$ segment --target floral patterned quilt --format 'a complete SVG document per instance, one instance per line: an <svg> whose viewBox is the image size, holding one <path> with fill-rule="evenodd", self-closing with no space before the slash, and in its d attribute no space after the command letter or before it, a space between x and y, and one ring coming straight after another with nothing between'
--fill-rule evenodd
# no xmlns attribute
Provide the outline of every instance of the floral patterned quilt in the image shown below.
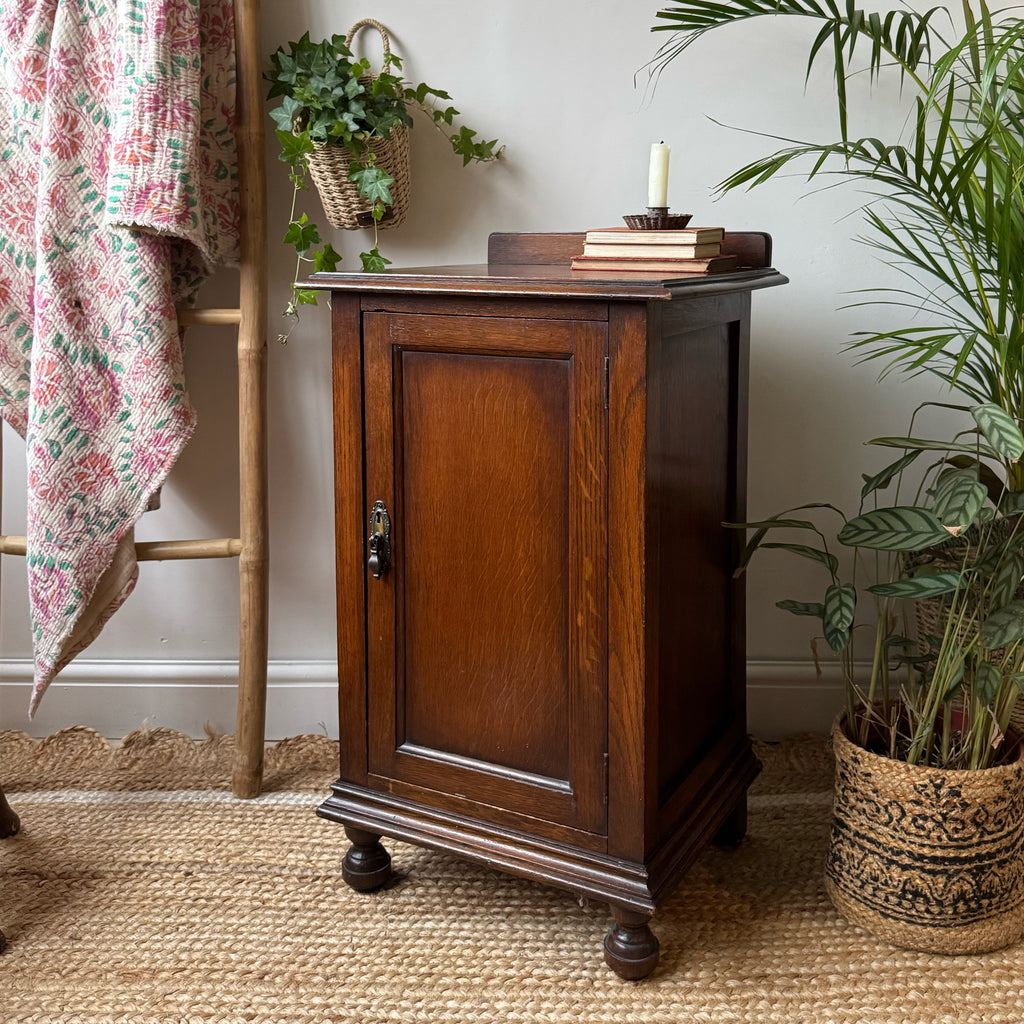
<svg viewBox="0 0 1024 1024"><path fill-rule="evenodd" d="M0 0L0 414L25 439L28 477L27 559L35 667L31 714L55 674L90 641L133 589L137 576L132 539L134 525L191 435L195 419L183 379L181 343L175 308L190 304L213 264L237 260L238 220L234 127L234 44L231 0Z"/></svg>

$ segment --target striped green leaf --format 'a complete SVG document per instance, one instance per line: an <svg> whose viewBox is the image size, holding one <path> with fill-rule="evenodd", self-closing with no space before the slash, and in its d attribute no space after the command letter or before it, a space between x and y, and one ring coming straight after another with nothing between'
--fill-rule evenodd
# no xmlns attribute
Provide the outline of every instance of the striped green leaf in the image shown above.
<svg viewBox="0 0 1024 1024"><path fill-rule="evenodd" d="M991 613L982 625L979 632L979 639L982 646L991 650L997 649L1024 639L1024 600L1017 599Z"/></svg>
<svg viewBox="0 0 1024 1024"><path fill-rule="evenodd" d="M1024 557L1019 553L1012 553L1005 558L1000 565L993 579L991 591L991 606L995 609L1002 608L1014 600L1024 578Z"/></svg>
<svg viewBox="0 0 1024 1024"><path fill-rule="evenodd" d="M973 444L948 442L906 437L881 437L870 440L869 444L885 447L901 448L907 450L949 452L958 452L986 456L992 458L999 458L998 454L994 448L980 442Z"/></svg>
<svg viewBox="0 0 1024 1024"><path fill-rule="evenodd" d="M874 476L862 476L865 482L861 492L861 499L865 498L875 491L886 489L893 479L897 476L922 454L922 450L918 449L906 453Z"/></svg>
<svg viewBox="0 0 1024 1024"><path fill-rule="evenodd" d="M911 552L918 551L948 539L950 535L936 516L928 510L912 506L898 506L872 510L848 521L838 534L838 540L845 545L876 550Z"/></svg>
<svg viewBox="0 0 1024 1024"><path fill-rule="evenodd" d="M962 575L956 572L941 572L872 585L867 588L869 592L879 596L903 599L916 599L937 597L956 591L962 584Z"/></svg>
<svg viewBox="0 0 1024 1024"><path fill-rule="evenodd" d="M1024 435L1015 419L1000 406L990 403L972 407L971 413L989 444L1005 459L1016 462L1024 453Z"/></svg>
<svg viewBox="0 0 1024 1024"><path fill-rule="evenodd" d="M776 602L776 607L795 615L813 617L821 619L824 614L824 606L820 603L800 602L786 599Z"/></svg>
<svg viewBox="0 0 1024 1024"><path fill-rule="evenodd" d="M984 660L977 667L974 691L975 697L984 706L992 705L998 695L1002 685L1002 674L995 665Z"/></svg>
<svg viewBox="0 0 1024 1024"><path fill-rule="evenodd" d="M988 492L985 486L978 481L977 474L970 469L949 469L940 474L933 491L934 511L943 525L959 534L974 522L986 500Z"/></svg>
<svg viewBox="0 0 1024 1024"><path fill-rule="evenodd" d="M780 549L820 563L826 566L833 575L838 571L838 559L833 555L823 550L806 545L777 542L766 542L759 545L763 549Z"/></svg>
<svg viewBox="0 0 1024 1024"><path fill-rule="evenodd" d="M839 629L825 622L824 627L824 636L831 650L836 654L840 653L847 648L852 638L852 630L849 628L843 629Z"/></svg>
<svg viewBox="0 0 1024 1024"><path fill-rule="evenodd" d="M857 596L856 589L851 585L835 584L828 587L825 592L824 603L823 623L826 630L826 638L830 628L838 633L848 631L854 622L857 604Z"/></svg>

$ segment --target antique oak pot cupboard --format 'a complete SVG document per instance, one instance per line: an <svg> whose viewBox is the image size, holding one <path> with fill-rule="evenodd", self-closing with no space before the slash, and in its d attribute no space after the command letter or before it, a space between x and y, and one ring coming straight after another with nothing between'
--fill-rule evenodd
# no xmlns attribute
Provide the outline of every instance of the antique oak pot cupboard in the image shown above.
<svg viewBox="0 0 1024 1024"><path fill-rule="evenodd" d="M658 943L648 924L655 907L709 841L738 841L745 828L746 790L758 770L745 729L744 592L732 575L742 537L720 525L744 517L747 363L750 291L786 282L769 264L769 237L754 233L726 236L749 269L731 274L671 280L654 276L622 280L568 269L581 235L545 234L492 235L487 264L314 276L312 285L332 292L341 771L318 814L343 824L352 845L344 858L343 877L358 891L385 885L391 866L381 835L443 850L607 902L616 919L605 941L606 963L623 977L642 978L657 966Z"/></svg>

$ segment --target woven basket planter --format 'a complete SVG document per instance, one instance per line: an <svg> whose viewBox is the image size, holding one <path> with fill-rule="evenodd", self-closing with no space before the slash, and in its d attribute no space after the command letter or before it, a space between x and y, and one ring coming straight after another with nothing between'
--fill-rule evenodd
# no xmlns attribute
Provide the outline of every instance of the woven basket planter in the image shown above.
<svg viewBox="0 0 1024 1024"><path fill-rule="evenodd" d="M905 948L945 954L979 953L1007 947L1024 935L1024 760L979 771L948 771L911 765L863 750L847 738L839 716L832 728L836 773L833 819L826 869L826 891L834 906L845 918L882 939Z"/></svg>
<svg viewBox="0 0 1024 1024"><path fill-rule="evenodd" d="M358 156L344 145L314 144L314 152L306 157L309 171L320 197L327 220L334 227L347 230L372 226L371 203L359 194L356 184L349 179L350 165ZM376 165L394 179L390 189L393 201L379 224L380 228L399 226L407 217L411 190L410 129L405 124L392 127L388 138L380 137L369 141L368 148L376 157ZM349 49L357 31L364 26L372 27L382 35L384 55L391 53L389 37L383 25L372 19L363 19L350 29L345 41Z"/></svg>

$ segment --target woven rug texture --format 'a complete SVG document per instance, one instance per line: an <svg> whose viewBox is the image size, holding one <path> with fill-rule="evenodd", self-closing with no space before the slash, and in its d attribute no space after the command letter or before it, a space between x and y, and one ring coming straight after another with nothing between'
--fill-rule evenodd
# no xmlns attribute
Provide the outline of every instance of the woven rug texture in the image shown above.
<svg viewBox="0 0 1024 1024"><path fill-rule="evenodd" d="M751 791L749 835L736 851L709 849L654 918L663 956L655 973L640 983L622 981L603 965L600 948L611 919L605 906L441 854L389 842L396 874L386 890L361 896L342 883L340 866L347 843L342 829L313 815L335 774L336 746L324 737L299 737L267 750L266 793L253 802L230 796L232 738L220 735L202 744L165 730L139 731L115 746L80 727L38 742L18 733L0 732L0 779L23 823L22 833L0 843L0 926L10 943L0 958L1 1024L254 1024L544 1022L828 1024L1020 1024L1024 1019L1024 949L954 959L893 949L847 923L833 911L824 894L822 875L830 806L831 758L824 736L756 745L766 769Z"/></svg>

